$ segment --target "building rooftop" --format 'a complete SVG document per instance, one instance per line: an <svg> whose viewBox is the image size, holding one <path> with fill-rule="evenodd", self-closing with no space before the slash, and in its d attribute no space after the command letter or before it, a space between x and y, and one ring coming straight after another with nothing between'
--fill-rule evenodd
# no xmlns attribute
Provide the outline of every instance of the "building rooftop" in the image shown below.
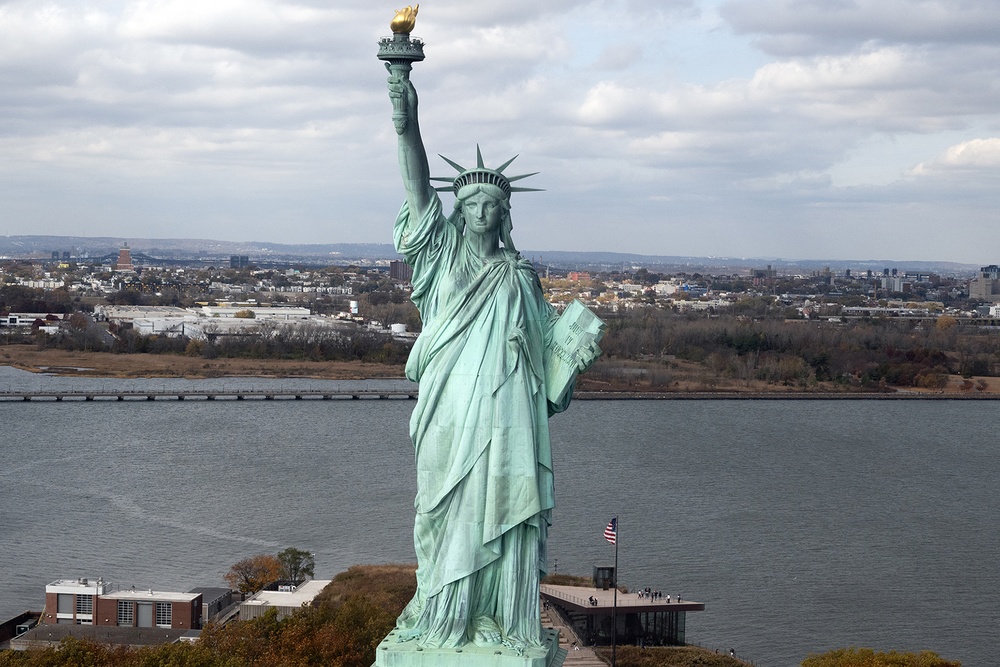
<svg viewBox="0 0 1000 667"><path fill-rule="evenodd" d="M79 578L77 579L60 579L52 582L46 586L46 593L91 594L103 595L111 585L102 578Z"/></svg>
<svg viewBox="0 0 1000 667"><path fill-rule="evenodd" d="M615 593L613 589L609 590L583 587L542 584L539 588L543 598L559 602L576 610L587 612L594 612L611 609L615 604ZM654 600L641 598L635 593L617 593L617 608L632 612L675 611L704 611L705 604L688 600L679 600L675 595L669 603L666 598Z"/></svg>
<svg viewBox="0 0 1000 667"><path fill-rule="evenodd" d="M188 602L192 601L201 595L200 593L188 593L174 592L154 591L150 589L126 589L107 593L101 596L105 599L134 600L171 601Z"/></svg>
<svg viewBox="0 0 1000 667"><path fill-rule="evenodd" d="M193 594L201 594L205 603L208 604L216 600L232 595L233 591L226 587L196 587L187 592Z"/></svg>
<svg viewBox="0 0 1000 667"><path fill-rule="evenodd" d="M311 602L332 580L311 580L304 583L293 592L263 590L259 592L243 603L244 606L251 605L282 607L300 607L304 604Z"/></svg>

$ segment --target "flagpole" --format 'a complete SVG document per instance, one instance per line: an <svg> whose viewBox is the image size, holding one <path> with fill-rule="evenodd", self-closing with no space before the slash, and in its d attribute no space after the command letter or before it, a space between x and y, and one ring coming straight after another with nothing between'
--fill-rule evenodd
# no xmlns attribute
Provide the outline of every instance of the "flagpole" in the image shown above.
<svg viewBox="0 0 1000 667"><path fill-rule="evenodd" d="M618 547L620 532L620 528L616 514L615 519L616 534L615 535L615 555L614 578L613 582L614 586L613 601L612 626L612 661L611 666L616 667L616 648L617 626L617 595L618 587L617 583L618 579Z"/></svg>

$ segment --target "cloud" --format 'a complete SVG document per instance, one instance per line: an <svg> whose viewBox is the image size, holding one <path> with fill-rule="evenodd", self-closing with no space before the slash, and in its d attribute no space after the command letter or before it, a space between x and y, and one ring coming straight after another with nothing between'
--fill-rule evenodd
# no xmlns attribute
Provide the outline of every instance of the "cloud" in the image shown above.
<svg viewBox="0 0 1000 667"><path fill-rule="evenodd" d="M989 215L987 188L995 179L993 139L1000 131L995 111L1000 105L1000 32L989 2L768 0L641 2L637 0L567 0L478 3L444 0L422 7L415 33L426 41L426 61L415 65L412 77L420 93L421 127L435 173L450 173L435 152L465 163L474 159L477 142L491 164L521 153L518 164L546 192L516 201L518 247L596 249L613 242L617 250L681 254L776 254L799 257L834 248L851 257L860 235L844 240L838 230L879 223L889 231L877 239L885 253L911 252L890 234L947 205L971 229ZM176 235L328 242L346 240L384 243L401 194L384 68L375 58L378 38L386 34L393 10L361 0L220 0L208 3L191 0L16 0L0 4L0 201L0 233L72 233L80 221L93 233L126 235L138 225L158 226ZM904 234L906 243L948 248L933 227L925 234ZM981 242L960 250L977 261L988 261ZM607 227L623 230L608 241Z"/></svg>
<svg viewBox="0 0 1000 667"><path fill-rule="evenodd" d="M974 139L951 146L933 160L916 165L908 174L917 177L954 173L959 173L966 178L970 172L982 172L993 177L1000 176L1000 138L992 137L983 139Z"/></svg>
<svg viewBox="0 0 1000 667"><path fill-rule="evenodd" d="M964 0L958 3L951 0L734 0L723 5L719 12L738 33L757 35L758 45L768 53L781 56L810 55L854 49L857 45L869 42L920 45L948 43L962 45L974 43L996 45L1000 42L1000 15L993 0Z"/></svg>

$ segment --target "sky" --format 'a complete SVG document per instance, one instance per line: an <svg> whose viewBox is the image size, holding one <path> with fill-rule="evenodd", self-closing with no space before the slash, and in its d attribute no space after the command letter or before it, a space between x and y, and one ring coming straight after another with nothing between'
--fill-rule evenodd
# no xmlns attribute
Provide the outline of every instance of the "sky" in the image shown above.
<svg viewBox="0 0 1000 667"><path fill-rule="evenodd" d="M422 133L435 175L456 174L438 154L470 167L480 145L487 167L519 155L506 174L541 173L517 184L545 190L513 196L514 241L520 249L617 252L706 257L920 260L988 264L1000 262L1000 2L986 0L430 0L421 4L413 34L425 42L426 59L413 67ZM304 243L390 243L392 224L403 197L385 70L375 54L398 5L365 0L0 0L0 235L38 234Z"/></svg>

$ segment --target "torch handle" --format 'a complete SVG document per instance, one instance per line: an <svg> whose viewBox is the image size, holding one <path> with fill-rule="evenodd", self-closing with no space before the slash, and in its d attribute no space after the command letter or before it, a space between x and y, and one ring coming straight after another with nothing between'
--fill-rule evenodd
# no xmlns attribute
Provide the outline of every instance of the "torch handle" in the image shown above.
<svg viewBox="0 0 1000 667"><path fill-rule="evenodd" d="M401 135L405 132L407 123L408 115L405 98L401 96L392 99L393 109L392 118L397 134ZM409 61L389 61L384 63L390 75L402 81L408 81L412 66Z"/></svg>

